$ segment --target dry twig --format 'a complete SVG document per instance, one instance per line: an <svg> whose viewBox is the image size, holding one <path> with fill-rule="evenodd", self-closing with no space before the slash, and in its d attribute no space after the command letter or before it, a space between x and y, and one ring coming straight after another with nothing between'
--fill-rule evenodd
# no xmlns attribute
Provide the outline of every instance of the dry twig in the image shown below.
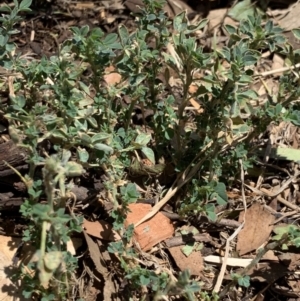
<svg viewBox="0 0 300 301"><path fill-rule="evenodd" d="M214 288L214 291L218 293L221 287L225 272L226 271L227 261L229 253L230 242L235 238L242 229L245 223L245 219L246 215L247 214L244 214L244 219L242 223L227 240L226 242L226 246L225 253L221 268L216 284ZM242 199L244 207L245 212L246 213L247 207L245 194L244 185L244 173L243 166L241 158L239 161L241 168L241 180L242 186L241 184Z"/></svg>

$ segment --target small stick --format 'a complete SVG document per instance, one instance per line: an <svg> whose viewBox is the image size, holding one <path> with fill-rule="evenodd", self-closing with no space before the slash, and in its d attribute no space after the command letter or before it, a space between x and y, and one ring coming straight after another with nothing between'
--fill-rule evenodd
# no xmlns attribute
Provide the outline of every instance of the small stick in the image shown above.
<svg viewBox="0 0 300 301"><path fill-rule="evenodd" d="M244 219L242 223L226 241L226 245L225 252L220 272L218 276L217 281L214 288L214 291L218 293L221 287L225 273L227 265L227 263L229 252L230 243L238 234L241 231L245 224L246 220L245 221L247 208L245 193L244 184L244 174L243 163L241 159L239 161L241 168L241 187L242 199L244 207L245 214L244 215Z"/></svg>
<svg viewBox="0 0 300 301"><path fill-rule="evenodd" d="M288 212L284 214L276 220L273 222L273 225L277 224L279 222L285 218L291 216L295 215L295 214L299 213L299 209L297 210L293 210L295 211Z"/></svg>
<svg viewBox="0 0 300 301"><path fill-rule="evenodd" d="M295 210L297 212L299 212L300 210L299 206L291 203L292 202L290 202L286 200L282 197L279 195L278 194L277 199L278 201L289 208Z"/></svg>
<svg viewBox="0 0 300 301"><path fill-rule="evenodd" d="M291 70L293 70L300 67L300 63L297 64L292 66L286 67L284 67L268 71L257 74L256 76L263 76L263 77L277 73L283 72Z"/></svg>
<svg viewBox="0 0 300 301"><path fill-rule="evenodd" d="M294 176L290 177L279 189L274 192L270 192L262 187L259 191L259 189L252 187L246 184L244 184L244 185L255 193L259 194L257 195L262 195L273 198L277 197L280 194L286 189L287 189L290 184L294 181L296 180L299 175L299 172L296 172ZM291 208L295 210L296 210L295 207L289 207Z"/></svg>
<svg viewBox="0 0 300 301"><path fill-rule="evenodd" d="M210 235L208 234L196 234L194 235L188 235L176 236L165 240L165 243L168 248L177 246L184 245L189 242L210 242L212 239Z"/></svg>

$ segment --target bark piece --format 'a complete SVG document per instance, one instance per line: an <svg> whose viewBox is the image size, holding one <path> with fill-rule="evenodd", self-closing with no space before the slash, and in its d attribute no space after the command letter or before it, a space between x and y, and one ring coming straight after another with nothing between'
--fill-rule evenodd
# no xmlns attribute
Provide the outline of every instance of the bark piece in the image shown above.
<svg viewBox="0 0 300 301"><path fill-rule="evenodd" d="M211 236L209 234L205 233L206 234L197 234L195 235L191 234L179 236L177 236L170 238L165 241L166 246L170 248L172 247L184 245L187 243L196 242L211 242L212 240Z"/></svg>
<svg viewBox="0 0 300 301"><path fill-rule="evenodd" d="M2 161L5 161L14 167L21 165L24 165L27 158L27 154L26 150L15 145L12 141L8 141L8 142L0 144L0 171L9 170L10 170L9 167ZM14 171L11 171L11 174L14 174Z"/></svg>

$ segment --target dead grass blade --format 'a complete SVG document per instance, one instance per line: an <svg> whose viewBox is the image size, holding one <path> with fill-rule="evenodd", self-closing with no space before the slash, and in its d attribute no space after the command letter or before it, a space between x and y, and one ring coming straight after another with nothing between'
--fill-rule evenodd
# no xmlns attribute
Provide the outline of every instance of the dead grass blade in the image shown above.
<svg viewBox="0 0 300 301"><path fill-rule="evenodd" d="M225 253L221 268L216 284L214 288L214 291L218 293L220 290L222 284L226 269L229 252L230 242L236 237L243 227L245 223L245 219L246 215L245 213L244 218L244 219L242 223L227 240L226 242ZM241 187L242 199L245 212L246 214L247 208L246 199L245 195L244 184L244 173L243 166L241 158L239 161L241 168Z"/></svg>

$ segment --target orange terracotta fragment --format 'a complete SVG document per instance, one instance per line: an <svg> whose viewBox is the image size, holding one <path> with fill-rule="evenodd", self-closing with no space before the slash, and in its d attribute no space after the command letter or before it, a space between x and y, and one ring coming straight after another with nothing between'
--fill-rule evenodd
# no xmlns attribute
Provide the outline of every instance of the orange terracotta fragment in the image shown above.
<svg viewBox="0 0 300 301"><path fill-rule="evenodd" d="M136 240L139 244L142 250L145 251L150 250L154 246L160 242L172 236L174 232L174 227L171 222L170 219L165 216L159 212L154 217L135 228L134 232L134 236ZM125 222L125 228L131 224L135 224L151 210L151 205L147 204L136 203L128 205L131 212L128 213L127 218Z"/></svg>

